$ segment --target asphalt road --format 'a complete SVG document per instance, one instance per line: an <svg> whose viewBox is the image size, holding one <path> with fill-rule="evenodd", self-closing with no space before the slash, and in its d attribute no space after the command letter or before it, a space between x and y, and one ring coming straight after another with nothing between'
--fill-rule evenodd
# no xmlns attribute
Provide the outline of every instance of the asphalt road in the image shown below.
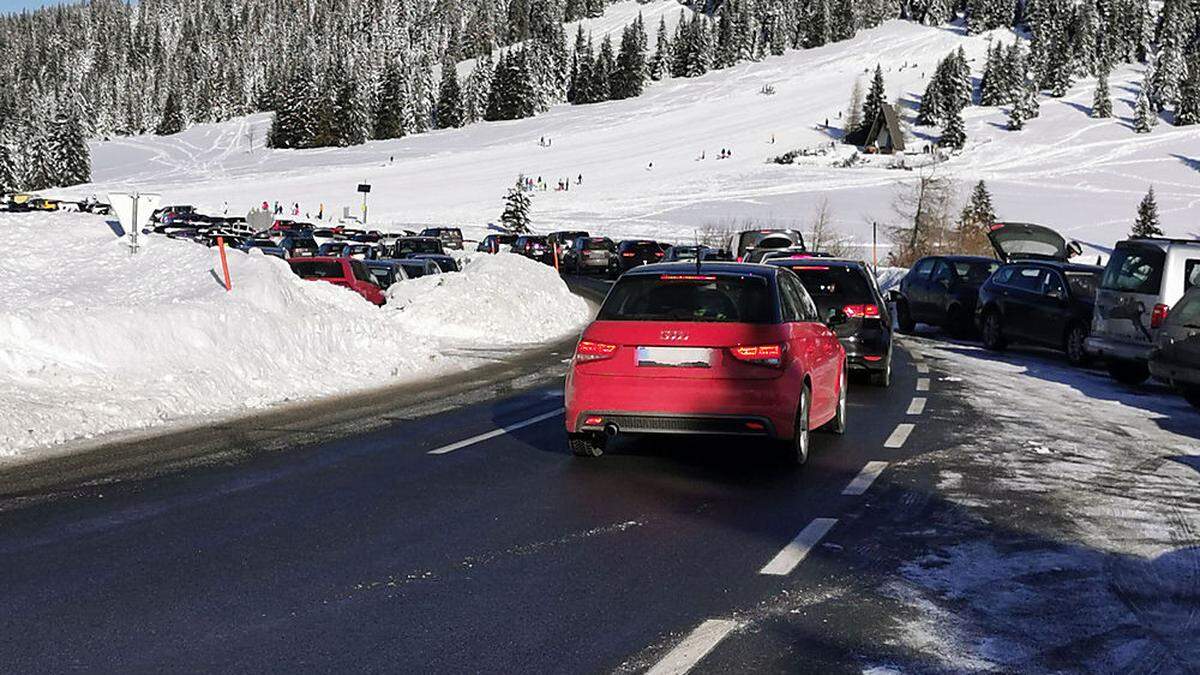
<svg viewBox="0 0 1200 675"><path fill-rule="evenodd" d="M395 417L377 413L359 430L347 419L333 428L314 418L315 433L293 418L287 434L271 434L273 450L236 452L237 438L256 439L253 418L222 435L223 459L54 488L28 483L9 492L0 512L0 671L13 672L105 671L282 672L587 672L697 667L697 672L761 671L860 672L863 660L920 660L920 654L895 654L884 646L892 608L869 590L895 564L887 533L919 521L933 490L918 475L895 481L888 464L951 443L956 424L953 399L930 391L925 367L899 348L891 389L852 386L846 435L817 434L810 463L800 470L780 465L765 445L745 440L625 439L599 460L574 459L566 446L561 420L561 382L549 381L506 393L490 388L481 399ZM836 581L842 598L857 583L864 597L844 603L821 590ZM914 399L927 399L924 411L915 415Z"/></svg>

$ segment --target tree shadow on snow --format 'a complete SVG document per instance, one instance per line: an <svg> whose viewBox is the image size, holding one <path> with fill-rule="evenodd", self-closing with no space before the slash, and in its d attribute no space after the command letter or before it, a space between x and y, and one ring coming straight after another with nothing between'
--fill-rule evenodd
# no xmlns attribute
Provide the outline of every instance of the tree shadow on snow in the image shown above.
<svg viewBox="0 0 1200 675"><path fill-rule="evenodd" d="M1200 159L1188 157L1180 154L1170 153L1171 156L1177 159L1193 170L1200 171Z"/></svg>

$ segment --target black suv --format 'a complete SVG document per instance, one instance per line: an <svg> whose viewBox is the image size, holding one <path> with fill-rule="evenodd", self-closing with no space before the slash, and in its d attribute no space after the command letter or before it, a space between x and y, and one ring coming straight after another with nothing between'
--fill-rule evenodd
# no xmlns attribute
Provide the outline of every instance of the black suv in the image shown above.
<svg viewBox="0 0 1200 675"><path fill-rule="evenodd" d="M512 247L512 252L551 266L555 264L555 255L545 236L529 235L524 235L517 238Z"/></svg>
<svg viewBox="0 0 1200 675"><path fill-rule="evenodd" d="M646 240L627 240L619 243L617 247L618 268L621 273L642 265L660 262L664 256L664 250L657 242Z"/></svg>
<svg viewBox="0 0 1200 675"><path fill-rule="evenodd" d="M438 227L439 228L427 228L421 231L419 236L426 237L432 237L438 239L446 249L463 250L464 246L464 241L462 233L459 228Z"/></svg>

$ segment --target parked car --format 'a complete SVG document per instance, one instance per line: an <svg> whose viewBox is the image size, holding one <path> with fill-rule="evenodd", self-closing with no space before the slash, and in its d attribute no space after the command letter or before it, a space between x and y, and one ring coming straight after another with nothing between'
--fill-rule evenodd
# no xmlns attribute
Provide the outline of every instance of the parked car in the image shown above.
<svg viewBox="0 0 1200 675"><path fill-rule="evenodd" d="M647 240L626 240L619 243L617 247L618 273L622 273L633 268L643 265L660 262L665 255L662 246L656 242Z"/></svg>
<svg viewBox="0 0 1200 675"><path fill-rule="evenodd" d="M429 260L435 263L442 273L459 272L460 268L456 259L449 255L427 254L412 254L410 258L421 260Z"/></svg>
<svg viewBox="0 0 1200 675"><path fill-rule="evenodd" d="M243 251L248 253L253 250L257 250L266 255L278 257L284 259L288 258L288 251L273 240L260 238L253 238L244 240L238 248Z"/></svg>
<svg viewBox="0 0 1200 675"><path fill-rule="evenodd" d="M346 258L314 257L312 258L294 258L288 261L294 273L307 280L317 280L348 288L356 292L370 302L381 307L386 301L381 289L374 282L374 278L363 261Z"/></svg>
<svg viewBox="0 0 1200 675"><path fill-rule="evenodd" d="M292 234L285 236L280 240L279 245L288 252L289 257L311 257L316 256L319 250L319 246L317 242L310 237Z"/></svg>
<svg viewBox="0 0 1200 675"><path fill-rule="evenodd" d="M548 243L546 237L534 235L522 235L512 244L512 252L548 265L554 266L554 252Z"/></svg>
<svg viewBox="0 0 1200 675"><path fill-rule="evenodd" d="M972 332L979 289L1000 264L997 260L978 256L934 256L920 259L902 279L898 288L891 291L891 298L894 302L898 326L901 332L911 333L918 322L941 327L956 337L965 337Z"/></svg>
<svg viewBox="0 0 1200 675"><path fill-rule="evenodd" d="M547 237L547 241L550 245L554 245L558 246L561 256L564 251L572 247L575 240L581 237L590 237L589 233L585 231L560 231L550 233Z"/></svg>
<svg viewBox="0 0 1200 675"><path fill-rule="evenodd" d="M1200 286L1194 286L1186 292L1170 311L1157 333L1149 359L1148 366L1152 376L1178 390L1193 407L1200 408Z"/></svg>
<svg viewBox="0 0 1200 675"><path fill-rule="evenodd" d="M387 252L380 245L369 243L362 243L354 241L344 243L341 256L362 260L382 259L387 257Z"/></svg>
<svg viewBox="0 0 1200 675"><path fill-rule="evenodd" d="M151 216L151 221L157 223L166 221L191 218L198 215L193 205L166 205L154 210Z"/></svg>
<svg viewBox="0 0 1200 675"><path fill-rule="evenodd" d="M789 269L797 275L815 304L821 318L830 326L842 344L850 370L865 374L873 386L890 387L892 366L892 320L886 302L871 270L865 263L857 261L811 258L783 258L771 260L769 264Z"/></svg>
<svg viewBox="0 0 1200 675"><path fill-rule="evenodd" d="M1118 381L1129 384L1139 384L1149 377L1149 357L1156 335L1168 317L1172 307L1192 287L1200 284L1200 241L1158 238L1124 240L1117 244L1106 266L1097 295L1091 333L1086 343L1087 352L1105 358L1110 374Z"/></svg>
<svg viewBox="0 0 1200 675"><path fill-rule="evenodd" d="M669 247L664 251L663 262L671 262L694 261L699 257L702 261L713 260L718 260L717 251L707 246L697 245L675 245Z"/></svg>
<svg viewBox="0 0 1200 675"><path fill-rule="evenodd" d="M409 277L405 270L404 261L389 259L376 259L363 261L375 284L385 291L394 284L408 279Z"/></svg>
<svg viewBox="0 0 1200 675"><path fill-rule="evenodd" d="M498 253L503 251L517 240L517 235L509 234L489 234L479 243L476 250L479 252Z"/></svg>
<svg viewBox="0 0 1200 675"><path fill-rule="evenodd" d="M562 268L576 274L597 273L611 275L615 275L618 269L618 259L616 245L611 239L604 237L580 237L573 240L571 247L562 252Z"/></svg>
<svg viewBox="0 0 1200 675"><path fill-rule="evenodd" d="M397 260L400 264L407 276L411 279L441 274L441 270L433 260L411 258Z"/></svg>
<svg viewBox="0 0 1200 675"><path fill-rule="evenodd" d="M444 255L445 251L439 239L431 237L405 237L397 240L393 248L393 257L398 259L410 257L416 254L427 254Z"/></svg>
<svg viewBox="0 0 1200 675"><path fill-rule="evenodd" d="M348 245L345 241L332 241L321 244L318 249L316 255L320 257L349 257L344 253Z"/></svg>
<svg viewBox="0 0 1200 675"><path fill-rule="evenodd" d="M608 437L621 433L684 433L753 436L782 441L789 460L800 465L809 457L809 429L825 426L840 434L846 425L846 354L834 333L820 321L816 306L795 274L781 267L720 263L647 265L625 274L611 289L595 321L584 330L565 382L566 430L574 454L593 457L603 454Z"/></svg>
<svg viewBox="0 0 1200 675"><path fill-rule="evenodd" d="M1084 366L1089 358L1084 346L1091 324L1096 293L1103 269L1097 266L1079 265L1062 262L1032 260L1001 266L980 288L977 306L976 320L984 346L992 350L1003 350L1009 343L1024 342L1063 350L1072 365Z"/></svg>
<svg viewBox="0 0 1200 675"><path fill-rule="evenodd" d="M733 235L730 239L729 251L736 261L743 262L748 251L758 248L765 249L791 248L795 247L804 248L805 244L802 233L797 230L789 229L758 229L743 231Z"/></svg>
<svg viewBox="0 0 1200 675"><path fill-rule="evenodd" d="M460 228L439 227L435 228L426 228L419 233L419 236L436 238L440 241L445 249L463 250L463 236Z"/></svg>

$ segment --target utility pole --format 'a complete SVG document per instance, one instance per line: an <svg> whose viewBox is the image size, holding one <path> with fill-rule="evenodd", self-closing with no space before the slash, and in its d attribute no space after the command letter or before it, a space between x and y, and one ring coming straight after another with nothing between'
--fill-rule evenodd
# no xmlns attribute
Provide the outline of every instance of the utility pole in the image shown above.
<svg viewBox="0 0 1200 675"><path fill-rule="evenodd" d="M872 241L873 263L873 267L876 273L878 272L877 238L878 222L873 220L872 225Z"/></svg>

